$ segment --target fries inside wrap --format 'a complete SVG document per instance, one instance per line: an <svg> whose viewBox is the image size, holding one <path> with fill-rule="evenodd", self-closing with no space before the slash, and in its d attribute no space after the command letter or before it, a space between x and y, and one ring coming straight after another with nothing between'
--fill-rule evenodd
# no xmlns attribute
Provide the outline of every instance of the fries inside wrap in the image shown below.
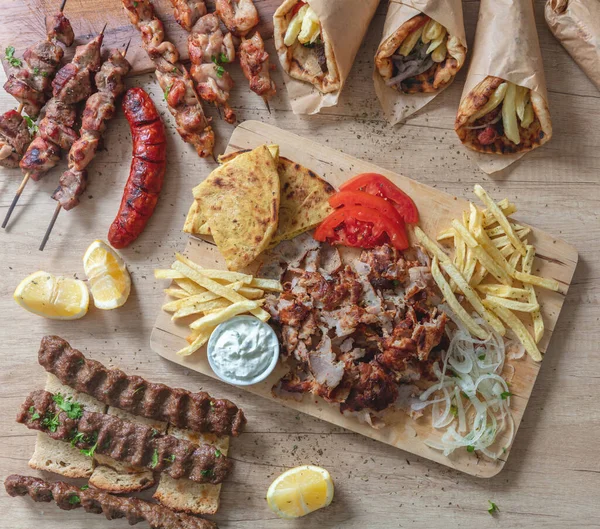
<svg viewBox="0 0 600 529"><path fill-rule="evenodd" d="M293 111L298 114L312 114L324 107L334 106L337 102L342 88L350 72L355 58L378 4L378 0L284 0L274 14L274 41L282 68L291 78L287 85Z"/></svg>
<svg viewBox="0 0 600 529"><path fill-rule="evenodd" d="M464 63L466 55L466 49L457 36L449 34L446 28L435 20L424 14L418 14L401 24L392 35L380 44L375 57L376 69L388 86L405 93L433 93L445 88L453 79Z"/></svg>
<svg viewBox="0 0 600 529"><path fill-rule="evenodd" d="M552 127L547 102L547 92L542 59L531 0L481 0L472 59L455 122L455 129L462 143L469 148L480 153L518 156L542 145L552 137ZM515 157L507 156L506 160L514 161Z"/></svg>

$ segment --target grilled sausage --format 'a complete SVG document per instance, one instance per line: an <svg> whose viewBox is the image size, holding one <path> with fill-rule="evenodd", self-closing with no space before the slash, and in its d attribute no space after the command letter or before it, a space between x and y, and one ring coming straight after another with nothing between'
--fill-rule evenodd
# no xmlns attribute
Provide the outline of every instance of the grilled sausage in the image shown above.
<svg viewBox="0 0 600 529"><path fill-rule="evenodd" d="M154 210L163 184L166 167L166 142L164 125L149 95L142 88L132 88L126 92L122 105L132 133L133 147L133 158L128 179L118 213L109 230L108 239L114 248L123 248L134 242L144 229Z"/></svg>

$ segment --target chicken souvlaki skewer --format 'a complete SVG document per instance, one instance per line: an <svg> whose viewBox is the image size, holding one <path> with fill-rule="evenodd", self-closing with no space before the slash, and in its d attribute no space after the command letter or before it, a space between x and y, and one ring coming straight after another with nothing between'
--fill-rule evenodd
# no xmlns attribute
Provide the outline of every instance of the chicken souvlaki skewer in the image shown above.
<svg viewBox="0 0 600 529"><path fill-rule="evenodd" d="M207 14L207 8L204 0L170 0L174 10L174 15L177 22L182 28L189 32L192 31L192 28L200 17L202 17Z"/></svg>
<svg viewBox="0 0 600 529"><path fill-rule="evenodd" d="M156 76L165 96L170 112L175 118L177 131L184 141L193 145L199 156L204 157L212 156L215 138L214 133L205 114L191 78L188 72L179 59L179 54L175 46L170 42L165 40L163 23L155 16L153 7L149 0L121 0L124 6L131 22L142 34L142 44L156 66Z"/></svg>
<svg viewBox="0 0 600 529"><path fill-rule="evenodd" d="M190 74L194 80L198 94L203 100L215 103L218 107L223 107L226 121L232 124L237 120L235 114L228 103L230 92L234 85L233 80L223 65L232 63L235 59L235 49L232 34L228 32L224 35L220 27L219 20L215 14L209 14L202 17L194 26L191 34L188 39L189 56L192 63Z"/></svg>
<svg viewBox="0 0 600 529"><path fill-rule="evenodd" d="M87 182L87 167L93 159L99 147L102 135L106 128L108 122L114 115L116 109L115 104L117 99L126 90L124 79L131 69L129 62L125 58L129 44L123 53L118 50L111 50L107 59L102 65L94 80L98 91L90 96L87 100L83 114L79 138L72 144L68 156L68 170L64 172L59 181L59 185L51 197L58 202L53 216L39 249L43 250L61 209L69 210L79 205L79 198L86 188Z"/></svg>
<svg viewBox="0 0 600 529"><path fill-rule="evenodd" d="M269 99L276 93L276 87L270 76L270 68L269 55L265 49L264 42L258 30L249 38L246 37L255 29L259 22L259 15L252 0L216 0L216 13L223 23L232 34L241 39L238 52L243 73L249 82L250 89L263 98L270 113Z"/></svg>
<svg viewBox="0 0 600 529"><path fill-rule="evenodd" d="M25 175L3 223L4 228L25 186L30 178L36 181L40 180L47 172L57 164L60 159L62 151L69 148L78 137L74 129L76 118L76 105L90 96L93 90L90 74L99 70L101 62L101 48L104 30L87 44L78 46L72 61L61 68L52 82L53 95L44 108L44 115L38 126L38 134L29 146L20 163L20 167Z"/></svg>
<svg viewBox="0 0 600 529"><path fill-rule="evenodd" d="M14 48L8 47L6 53L10 55L9 62L14 68L4 86L5 90L19 101L19 106L17 110L11 110L0 116L0 166L13 168L18 166L18 162L32 140L27 121L35 119L51 94L51 83L63 57L64 52L57 42L61 42L67 46L72 45L74 38L73 30L68 20L62 12L67 1L64 0L57 14L46 17L46 39L29 48L24 52L23 61L13 56ZM30 118L25 118L20 115L24 109Z"/></svg>

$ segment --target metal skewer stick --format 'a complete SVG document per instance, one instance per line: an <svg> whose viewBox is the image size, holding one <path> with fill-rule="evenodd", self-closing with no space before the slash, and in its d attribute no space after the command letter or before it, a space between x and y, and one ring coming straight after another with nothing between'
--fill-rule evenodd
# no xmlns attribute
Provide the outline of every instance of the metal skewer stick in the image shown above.
<svg viewBox="0 0 600 529"><path fill-rule="evenodd" d="M271 113L270 105L268 99L264 98L263 99L264 101L266 106L269 113L270 115Z"/></svg>

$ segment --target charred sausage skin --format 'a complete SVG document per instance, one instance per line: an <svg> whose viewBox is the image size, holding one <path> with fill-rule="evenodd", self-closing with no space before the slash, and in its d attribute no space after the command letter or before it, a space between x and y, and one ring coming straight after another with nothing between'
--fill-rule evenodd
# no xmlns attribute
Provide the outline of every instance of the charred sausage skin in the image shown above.
<svg viewBox="0 0 600 529"><path fill-rule="evenodd" d="M133 145L133 157L129 174L118 213L109 230L108 239L114 248L123 248L134 242L142 232L154 211L163 185L166 168L166 138L164 126L160 116L149 95L142 88L131 88L125 94L122 105L131 129Z"/></svg>

